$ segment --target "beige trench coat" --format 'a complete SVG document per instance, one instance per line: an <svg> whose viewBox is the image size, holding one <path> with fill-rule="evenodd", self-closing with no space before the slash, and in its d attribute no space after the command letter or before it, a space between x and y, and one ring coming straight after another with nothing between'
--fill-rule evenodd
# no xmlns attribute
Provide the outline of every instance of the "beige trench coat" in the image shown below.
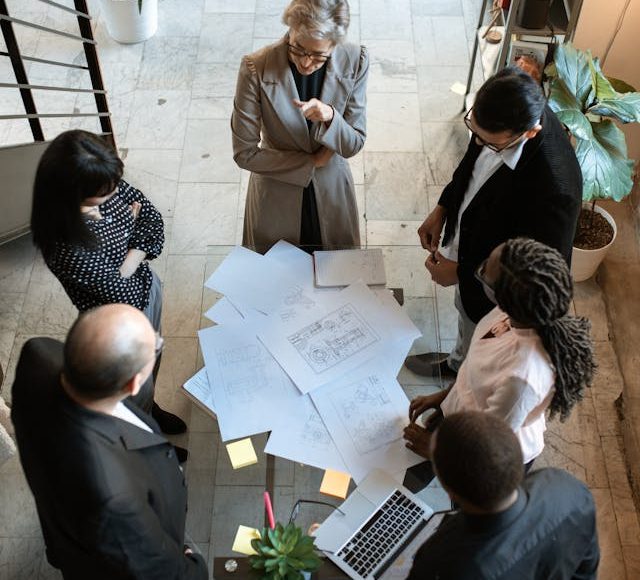
<svg viewBox="0 0 640 580"><path fill-rule="evenodd" d="M328 127L323 123L315 123L309 131L305 118L292 102L299 95L289 65L286 39L277 42L243 58L239 72L231 122L234 160L242 168L251 171L245 208L243 245L263 252L280 239L299 244L303 188L313 181L323 244L326 249L360 244L358 216L353 178L346 159L355 155L362 149L366 137L365 126L366 84L369 64L366 48L347 44L337 45L327 66L320 100L334 107L334 117ZM324 146L336 152L323 168L314 168L312 153Z"/></svg>

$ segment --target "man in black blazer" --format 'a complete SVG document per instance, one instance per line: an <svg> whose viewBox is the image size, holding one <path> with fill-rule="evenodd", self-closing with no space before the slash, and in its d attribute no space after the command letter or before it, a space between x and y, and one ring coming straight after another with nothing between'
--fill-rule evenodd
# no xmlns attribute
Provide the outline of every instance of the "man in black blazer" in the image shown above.
<svg viewBox="0 0 640 580"><path fill-rule="evenodd" d="M157 423L128 400L128 396L135 395L152 371L162 341L143 313L129 305L111 304L89 311L80 316L70 330L65 344L46 338L30 339L24 346L18 363L13 390L12 414L22 465L35 498L50 563L61 570L66 580L205 580L208 576L205 560L184 546L187 493L186 483L173 446L161 435Z"/></svg>
<svg viewBox="0 0 640 580"><path fill-rule="evenodd" d="M539 85L527 74L516 68L509 67L490 78L478 91L474 105L466 114L464 120L472 135L467 151L441 196L437 205L418 230L423 248L432 252L424 264L436 283L445 286L457 284L455 302L459 315L457 345L447 360L438 360L433 353L408 357L405 366L420 374L455 374L464 359L475 325L494 307L474 275L492 250L506 240L520 236L532 238L557 249L569 260L581 203L582 187L581 170L565 129L548 106ZM438 246L443 229L442 250Z"/></svg>
<svg viewBox="0 0 640 580"><path fill-rule="evenodd" d="M563 470L547 468L534 471L524 478L523 459L520 443L511 429L505 422L489 413L477 412L463 412L446 416L429 441L434 471L453 502L460 508L457 512L445 518L437 530L417 551L408 580L450 579L455 580L499 579L560 580L595 580L600 559L594 500L587 486Z"/></svg>

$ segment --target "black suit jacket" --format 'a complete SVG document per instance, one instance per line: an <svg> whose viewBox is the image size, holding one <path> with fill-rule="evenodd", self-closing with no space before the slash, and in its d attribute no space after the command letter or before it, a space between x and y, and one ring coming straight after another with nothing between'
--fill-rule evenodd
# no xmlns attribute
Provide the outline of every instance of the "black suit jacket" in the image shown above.
<svg viewBox="0 0 640 580"><path fill-rule="evenodd" d="M163 580L176 579L205 580L208 575L205 561L198 555L185 556L183 548L187 501L186 483L170 443L160 435L157 424L132 404L125 402L128 408L154 429L152 434L123 420L87 409L73 402L62 389L59 379L62 363L62 343L48 338L35 338L24 344L18 364L13 389L12 414L22 465L35 498L50 564L61 569L66 580Z"/></svg>
<svg viewBox="0 0 640 580"><path fill-rule="evenodd" d="M459 240L458 267L459 288L465 312L476 323L495 306L488 300L474 276L476 269L500 243L515 237L530 237L559 250L569 262L582 198L582 174L574 151L563 127L553 112L547 106L541 119L542 130L524 145L522 154L514 170L503 164L483 185L462 215ZM469 183L474 165L482 148L472 138L465 155L442 194L438 203L446 208L447 212L443 243L447 244L454 236L459 210Z"/></svg>
<svg viewBox="0 0 640 580"><path fill-rule="evenodd" d="M407 580L513 580L517 579L538 580L596 580L600 556L597 536L595 506L591 493L585 485L562 470L550 468L532 472L523 483L516 503L501 513L490 515L470 515L459 512L443 521L439 528L416 553L412 569Z"/></svg>

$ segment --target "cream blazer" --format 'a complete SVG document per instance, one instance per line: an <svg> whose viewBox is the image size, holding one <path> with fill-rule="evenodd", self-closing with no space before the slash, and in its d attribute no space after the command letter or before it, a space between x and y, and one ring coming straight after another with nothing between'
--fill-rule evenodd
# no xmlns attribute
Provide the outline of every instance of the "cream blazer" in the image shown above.
<svg viewBox="0 0 640 580"><path fill-rule="evenodd" d="M263 252L280 239L299 244L303 188L313 181L324 248L360 245L358 217L353 178L346 159L355 155L362 149L366 135L366 86L369 63L366 48L348 44L337 44L327 66L320 99L334 108L334 118L328 127L323 123L314 123L309 131L304 115L292 104L298 95L288 59L286 39L281 40L243 58L239 71L231 123L234 161L242 168L251 171L245 207L243 245ZM335 152L328 164L321 168L314 168L312 154L323 145Z"/></svg>

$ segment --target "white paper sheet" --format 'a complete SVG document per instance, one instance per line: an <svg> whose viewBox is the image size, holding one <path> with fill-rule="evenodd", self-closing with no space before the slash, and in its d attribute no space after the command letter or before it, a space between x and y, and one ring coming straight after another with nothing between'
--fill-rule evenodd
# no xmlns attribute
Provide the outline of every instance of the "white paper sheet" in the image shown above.
<svg viewBox="0 0 640 580"><path fill-rule="evenodd" d="M205 283L205 285L233 299L234 303L249 306L267 314L276 310L289 290L296 285L295 280L291 280L278 264L262 255L239 246L232 250Z"/></svg>
<svg viewBox="0 0 640 580"><path fill-rule="evenodd" d="M236 309L229 299L223 297L204 313L204 316L210 320L218 324L224 324L243 321L243 316L238 309Z"/></svg>
<svg viewBox="0 0 640 580"><path fill-rule="evenodd" d="M372 469L384 466L385 471L397 472L422 462L423 458L408 450L402 437L404 428L408 422L407 413L409 401L395 377L390 373L384 361L378 360L369 363L343 377L312 392L311 397L345 462L347 470L358 484Z"/></svg>
<svg viewBox="0 0 640 580"><path fill-rule="evenodd" d="M292 399L286 408L283 408L275 423L264 452L322 469L331 469L343 472L348 472L346 466L331 436L308 395L299 395L296 399Z"/></svg>
<svg viewBox="0 0 640 580"><path fill-rule="evenodd" d="M415 339L420 333L400 308L382 306L381 301L361 282L347 288L334 297L330 304L323 304L291 321L283 323L272 319L259 334L260 339L304 394L324 384L337 379L370 359L384 355L385 347L403 339Z"/></svg>
<svg viewBox="0 0 640 580"><path fill-rule="evenodd" d="M257 324L249 322L239 323L213 327L198 331L200 343L204 358L208 377L212 388L222 441L243 437L270 430L283 405L291 398L300 396L289 378L256 337Z"/></svg>
<svg viewBox="0 0 640 580"><path fill-rule="evenodd" d="M199 401L216 415L215 404L213 394L208 378L205 366L183 384L183 388L190 394Z"/></svg>

